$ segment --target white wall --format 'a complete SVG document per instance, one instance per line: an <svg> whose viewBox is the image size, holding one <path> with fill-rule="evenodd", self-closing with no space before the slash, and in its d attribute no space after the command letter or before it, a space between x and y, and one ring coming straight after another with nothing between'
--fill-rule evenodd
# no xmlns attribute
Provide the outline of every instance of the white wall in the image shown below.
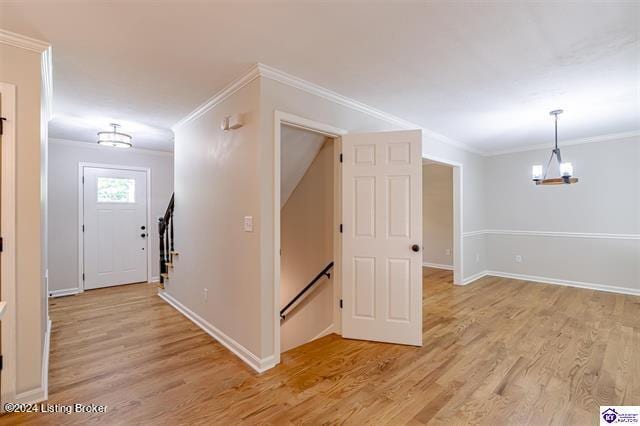
<svg viewBox="0 0 640 426"><path fill-rule="evenodd" d="M78 234L80 225L78 215L78 163L83 162L129 166L146 167L151 169L151 222L148 227L152 257L152 278L159 278L159 238L157 230L157 219L164 214L173 190L173 154L169 152L152 151L133 149L125 150L105 147L92 143L50 139L49 148L49 264L49 292L55 294L65 290L78 289Z"/></svg>
<svg viewBox="0 0 640 426"><path fill-rule="evenodd" d="M494 271L600 286L616 287L620 290L640 294L640 137L561 147L563 160L572 162L579 183L573 185L551 186L536 186L531 181L531 165L545 163L552 149L507 154L487 158L485 167L487 247L489 258L487 268ZM515 262L515 255L522 255L522 263ZM534 231L535 235L522 235L522 231ZM580 235L562 235L557 233L576 233Z"/></svg>
<svg viewBox="0 0 640 426"><path fill-rule="evenodd" d="M453 267L453 167L431 163L423 165L422 181L423 195L423 262L434 266L438 265Z"/></svg>

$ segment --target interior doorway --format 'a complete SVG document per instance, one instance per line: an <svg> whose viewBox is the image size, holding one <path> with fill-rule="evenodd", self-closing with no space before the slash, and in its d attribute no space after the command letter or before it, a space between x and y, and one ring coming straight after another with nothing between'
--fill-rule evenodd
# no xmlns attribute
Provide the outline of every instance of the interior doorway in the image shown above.
<svg viewBox="0 0 640 426"><path fill-rule="evenodd" d="M274 365L280 362L282 314L288 315L289 302L281 311L282 268L280 255L282 247L281 197L285 190L282 184L282 143L283 125L311 131L334 139L334 259L332 275L334 331L346 338L422 346L422 284L421 280L422 212L421 176L422 172L422 130L410 130L349 134L339 129L276 110L274 126L274 245L273 249L274 305ZM318 278L328 271L322 270Z"/></svg>
<svg viewBox="0 0 640 426"><path fill-rule="evenodd" d="M80 169L81 190L80 205L80 263L81 273L80 288L86 290L149 281L150 249L148 245L149 219L149 169L97 165L81 164Z"/></svg>
<svg viewBox="0 0 640 426"><path fill-rule="evenodd" d="M281 197L280 236L281 243L280 258L281 283L280 287L281 325L281 351L283 352L334 332L334 275L333 268L335 264L334 241L335 222L334 217L334 175L336 164L335 139L320 133L285 124L281 124L281 165L280 188Z"/></svg>
<svg viewBox="0 0 640 426"><path fill-rule="evenodd" d="M432 157L423 157L422 195L423 207L423 266L440 270L453 271L453 284L462 284L463 250L462 227L462 164Z"/></svg>

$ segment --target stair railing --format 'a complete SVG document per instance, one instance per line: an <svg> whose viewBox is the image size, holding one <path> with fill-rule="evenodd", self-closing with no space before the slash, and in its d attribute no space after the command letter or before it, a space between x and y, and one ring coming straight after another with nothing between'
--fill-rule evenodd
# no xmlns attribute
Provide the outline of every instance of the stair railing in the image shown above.
<svg viewBox="0 0 640 426"><path fill-rule="evenodd" d="M307 295L309 291L315 284L319 282L322 277L325 276L329 279L331 277L330 272L334 265L334 262L332 261L308 284L288 303L280 310L280 316L281 320L285 320L286 315L289 308L295 304L298 300Z"/></svg>
<svg viewBox="0 0 640 426"><path fill-rule="evenodd" d="M159 243L160 253L160 282L163 284L168 273L168 268L172 258L171 254L174 252L174 233L173 229L174 221L174 194L172 194L169 204L163 217L158 218Z"/></svg>

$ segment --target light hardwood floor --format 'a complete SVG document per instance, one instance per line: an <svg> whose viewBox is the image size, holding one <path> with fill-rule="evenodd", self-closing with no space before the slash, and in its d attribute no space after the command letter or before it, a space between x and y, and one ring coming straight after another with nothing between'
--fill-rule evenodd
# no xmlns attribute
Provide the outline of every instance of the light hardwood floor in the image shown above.
<svg viewBox="0 0 640 426"><path fill-rule="evenodd" d="M155 286L145 284L95 290L76 296L50 300L53 325L50 367L50 404L91 403L108 405L106 414L3 415L0 424L30 423L175 424L283 424L287 423L410 424L570 424L579 425L598 424L598 405L640 405L640 297L486 277L464 288L451 285L451 272L424 268L424 346L419 348L342 339L334 334L285 353L279 366L259 376L157 296Z"/></svg>

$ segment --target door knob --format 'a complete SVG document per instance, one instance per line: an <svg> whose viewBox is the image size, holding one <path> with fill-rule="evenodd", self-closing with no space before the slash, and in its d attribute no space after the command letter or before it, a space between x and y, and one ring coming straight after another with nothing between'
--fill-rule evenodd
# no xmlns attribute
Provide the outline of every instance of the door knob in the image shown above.
<svg viewBox="0 0 640 426"><path fill-rule="evenodd" d="M146 237L146 233L144 233L140 234L141 237L144 238Z"/></svg>
<svg viewBox="0 0 640 426"><path fill-rule="evenodd" d="M416 244L413 244L411 248L413 252L419 252L420 248L420 246Z"/></svg>

